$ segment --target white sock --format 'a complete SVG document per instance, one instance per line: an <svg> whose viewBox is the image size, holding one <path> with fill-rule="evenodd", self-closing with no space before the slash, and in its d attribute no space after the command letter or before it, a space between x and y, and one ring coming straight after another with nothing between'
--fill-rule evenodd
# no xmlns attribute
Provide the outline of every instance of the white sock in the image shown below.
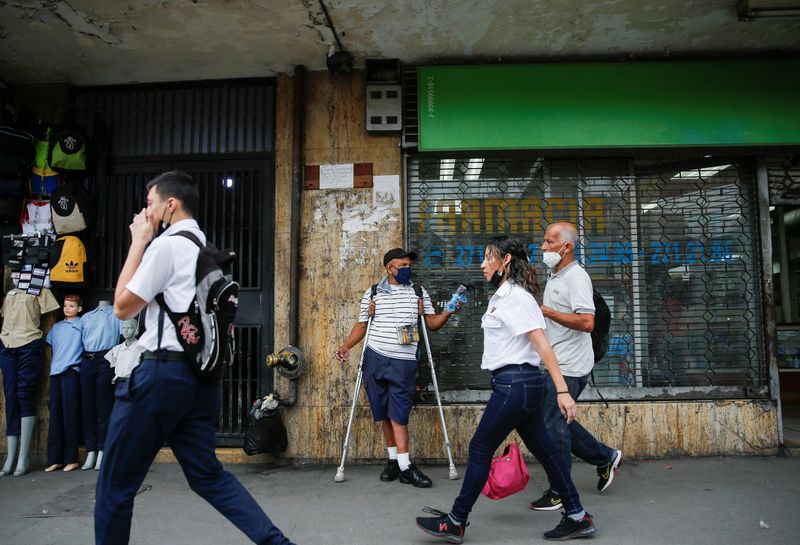
<svg viewBox="0 0 800 545"><path fill-rule="evenodd" d="M463 522L461 522L454 518L452 514L449 514L448 516L451 521L454 525L458 526L462 526L463 524Z"/></svg>
<svg viewBox="0 0 800 545"><path fill-rule="evenodd" d="M388 455L390 460L397 460L398 455L397 452L397 447L387 447Z"/></svg>
<svg viewBox="0 0 800 545"><path fill-rule="evenodd" d="M571 519L576 522L580 522L584 517L587 511L583 510L578 513L568 515L570 519Z"/></svg>
<svg viewBox="0 0 800 545"><path fill-rule="evenodd" d="M410 458L409 453L398 453L397 456L398 461L400 470L403 471L407 469L410 465Z"/></svg>

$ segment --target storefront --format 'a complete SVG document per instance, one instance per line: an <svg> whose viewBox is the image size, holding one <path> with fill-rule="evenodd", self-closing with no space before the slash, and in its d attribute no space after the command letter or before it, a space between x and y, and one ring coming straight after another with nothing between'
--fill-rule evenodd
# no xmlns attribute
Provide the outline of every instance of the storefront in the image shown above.
<svg viewBox="0 0 800 545"><path fill-rule="evenodd" d="M490 294L479 270L485 244L496 234L510 233L527 242L541 280L546 279L539 248L545 227L549 222L567 220L578 226L581 243L579 258L613 312L609 355L595 367L595 381L605 399L624 400L777 399L770 368L773 310L766 302L765 262L771 263L763 220L769 205L759 190L759 178L768 179L767 163L795 153L800 142L800 112L786 77L796 79L797 61L708 62L449 67L421 67L415 72L419 125L403 138L419 144L406 158L406 210L408 242L424 256L418 268L435 300L445 301L458 283L472 283L471 311L464 312L448 335L433 336L443 396L454 403L486 399L488 380L478 368L482 346L480 315ZM760 82L779 73L787 85L765 90ZM597 390L589 390L584 398L598 399Z"/></svg>

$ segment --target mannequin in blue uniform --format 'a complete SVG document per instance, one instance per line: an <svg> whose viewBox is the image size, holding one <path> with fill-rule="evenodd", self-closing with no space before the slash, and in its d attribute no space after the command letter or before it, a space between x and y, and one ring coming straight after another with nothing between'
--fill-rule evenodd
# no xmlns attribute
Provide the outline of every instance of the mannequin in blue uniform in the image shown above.
<svg viewBox="0 0 800 545"><path fill-rule="evenodd" d="M80 376L81 382L81 401L83 433L87 454L82 470L100 469L107 429L113 403L114 387L112 383L114 372L104 355L118 343L120 335L120 321L114 316L111 301L100 301L96 309L81 316L83 351Z"/></svg>
<svg viewBox="0 0 800 545"><path fill-rule="evenodd" d="M82 330L81 322L78 314L82 311L80 295L69 294L64 297L63 311L65 319L53 325L46 338L46 342L52 346L52 354L50 376L50 417L48 439L47 467L45 471L50 472L63 468L64 473L78 469L78 446L80 438L80 366L82 350L81 334Z"/></svg>

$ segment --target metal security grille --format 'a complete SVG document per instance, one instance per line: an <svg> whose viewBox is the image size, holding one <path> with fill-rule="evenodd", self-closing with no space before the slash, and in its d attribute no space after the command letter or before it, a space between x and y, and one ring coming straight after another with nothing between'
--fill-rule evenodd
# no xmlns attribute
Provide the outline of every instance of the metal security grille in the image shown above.
<svg viewBox="0 0 800 545"><path fill-rule="evenodd" d="M242 288L260 288L262 283L262 253L265 216L258 203L262 202L265 182L263 162L255 162L237 161L226 164L150 165L145 170L139 165L116 169L115 173L107 177L106 190L101 197L103 208L114 213L103 214L105 238L98 246L98 287L113 289L119 272L127 254L130 236L128 226L133 215L145 206L146 184L156 175L171 168L179 168L190 174L197 183L201 198L198 222L210 241L220 248L233 249L237 254L232 273Z"/></svg>
<svg viewBox="0 0 800 545"><path fill-rule="evenodd" d="M81 89L77 94L76 103L81 123L90 129L92 120L90 114L100 114L108 128L111 156L118 158L194 155L198 154L265 153L273 150L273 129L274 87L268 80L234 80L232 81L165 85L159 84Z"/></svg>
<svg viewBox="0 0 800 545"><path fill-rule="evenodd" d="M562 219L577 225L582 243L578 255L612 312L610 348L607 357L594 368L598 386L627 388L625 396L636 397L632 389L660 388L655 395L670 395L679 388L711 396L765 384L757 238L750 227L756 223L753 201L753 174L749 166L730 162L710 164L701 160L673 163L659 161L519 159L415 157L407 164L409 245L421 252L417 275L437 303L444 304L459 282L474 285L468 308L432 337L440 385L450 400L480 399L473 391L488 388L488 376L479 369L483 347L480 320L492 291L479 270L486 243L499 234L512 234L526 242L542 282L547 279L541 263L540 241L548 223Z"/></svg>
<svg viewBox="0 0 800 545"><path fill-rule="evenodd" d="M272 387L272 373L262 365L266 354L272 351L272 272L267 257L273 254L273 163L275 82L267 79L174 84L160 84L78 89L74 95L76 122L90 130L90 136L98 145L107 141L108 156L105 163L100 156L96 162L98 180L93 185L98 211L97 237L89 243L97 268L96 289L112 290L130 244L129 224L134 213L145 207L145 184L161 172L178 169L189 173L198 184L200 203L198 222L210 241L220 248L233 249L237 255L232 272L241 287L235 333L237 345L236 359L221 381L217 439L219 445L239 445L246 428L246 415L253 400Z"/></svg>
<svg viewBox="0 0 800 545"><path fill-rule="evenodd" d="M800 155L792 155L794 156L772 157L767 161L770 204L778 206L783 205L800 205Z"/></svg>
<svg viewBox="0 0 800 545"><path fill-rule="evenodd" d="M260 388L262 377L267 371L262 359L258 357L260 344L261 332L259 327L236 326L235 331L236 351L233 365L227 369L221 381L220 388L220 396L219 419L217 425L217 444L223 446L241 446L242 431L246 429L248 412L251 403L259 397Z"/></svg>

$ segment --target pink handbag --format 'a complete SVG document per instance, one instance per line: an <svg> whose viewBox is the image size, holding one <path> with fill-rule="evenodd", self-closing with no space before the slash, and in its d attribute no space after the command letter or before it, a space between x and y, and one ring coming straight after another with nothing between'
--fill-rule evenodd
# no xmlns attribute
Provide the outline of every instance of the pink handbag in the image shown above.
<svg viewBox="0 0 800 545"><path fill-rule="evenodd" d="M530 476L519 449L518 443L516 441L507 445L502 455L492 460L489 476L482 490L483 495L493 500L498 500L523 490L529 481Z"/></svg>

